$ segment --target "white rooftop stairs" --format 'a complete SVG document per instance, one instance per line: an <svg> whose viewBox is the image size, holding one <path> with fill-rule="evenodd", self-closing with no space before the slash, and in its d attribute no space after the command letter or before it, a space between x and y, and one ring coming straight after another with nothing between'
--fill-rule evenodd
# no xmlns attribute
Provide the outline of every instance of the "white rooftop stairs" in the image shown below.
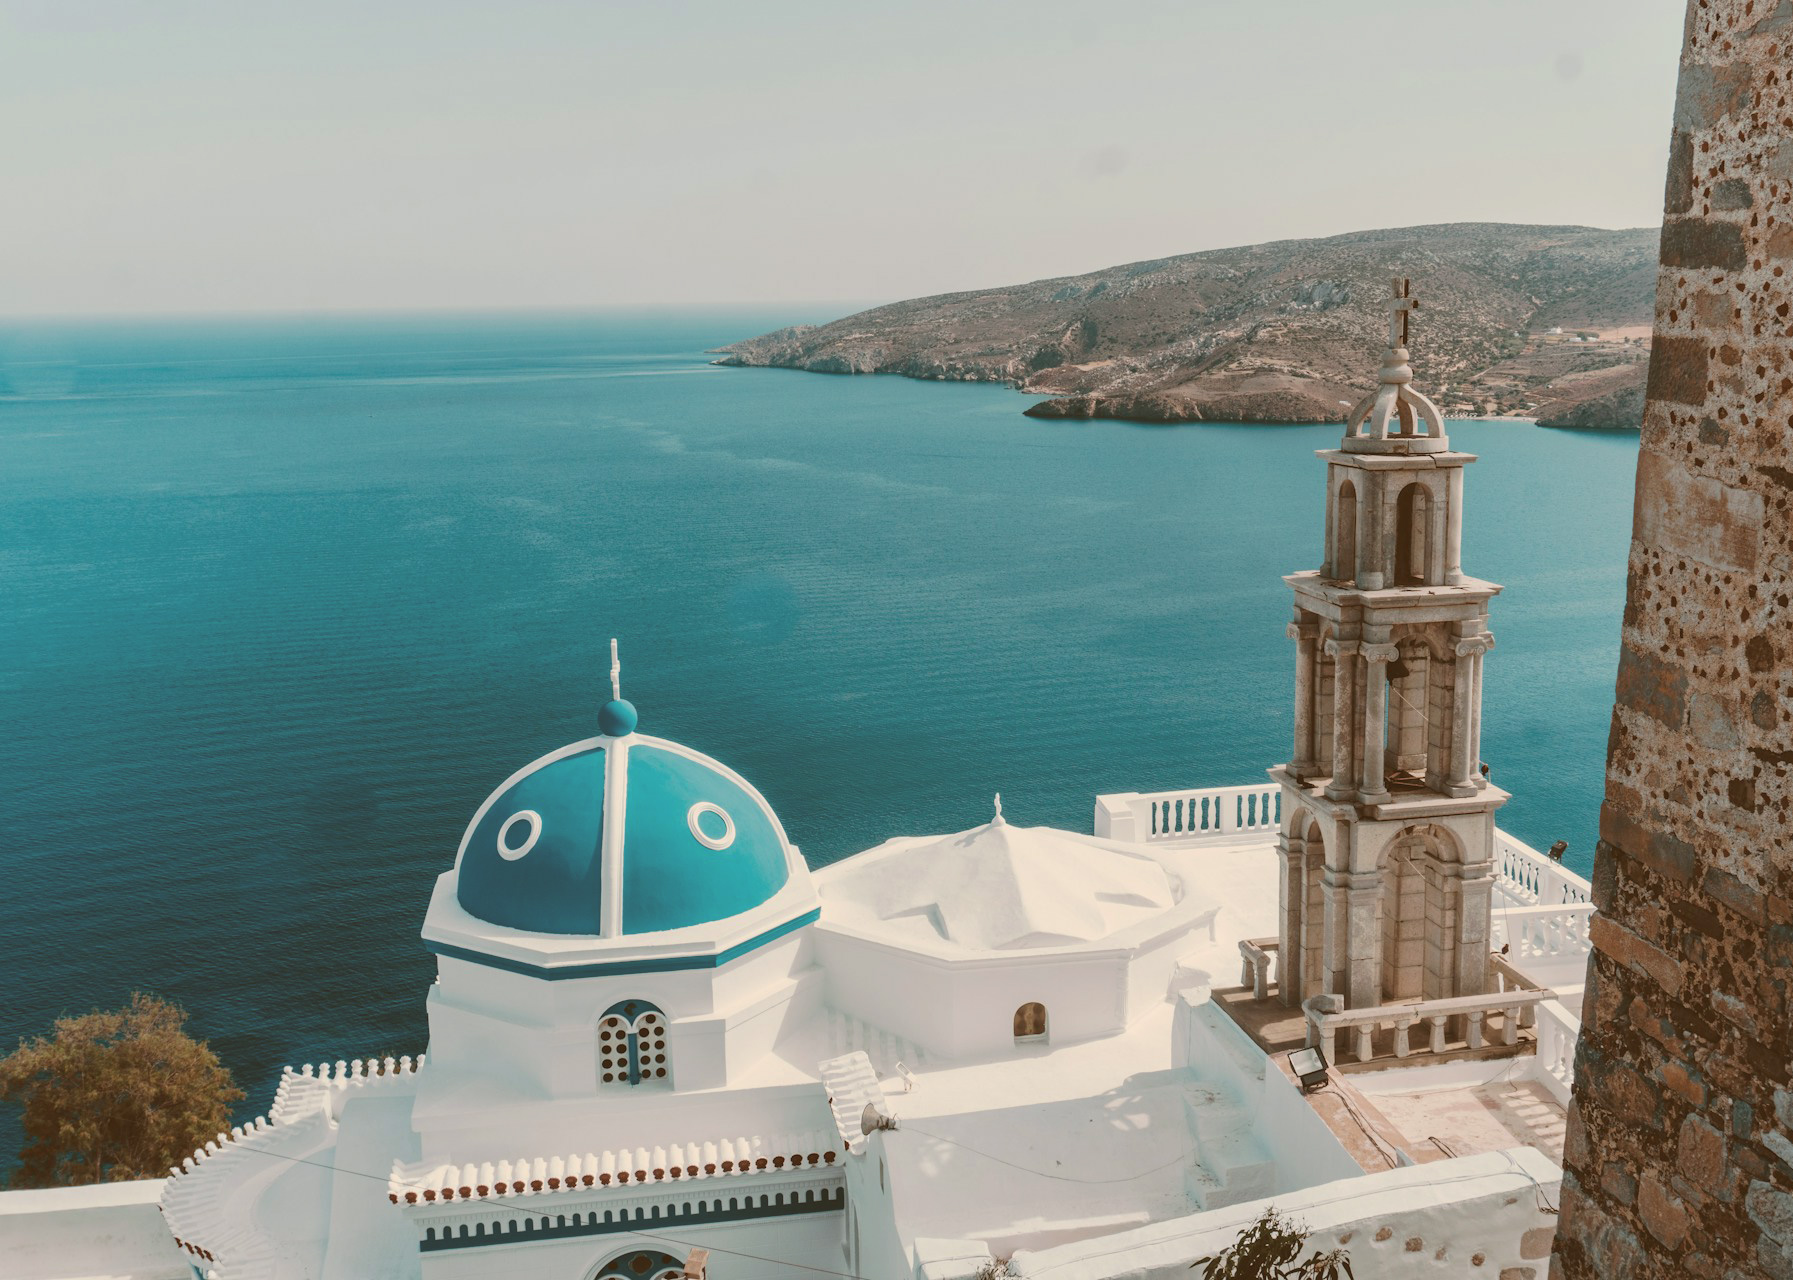
<svg viewBox="0 0 1793 1280"><path fill-rule="evenodd" d="M830 1007L826 1011L828 1044L831 1056L838 1057L858 1052L863 1052L878 1076L896 1075L899 1062L913 1070L926 1062L926 1054L919 1046L899 1036Z"/></svg>
<svg viewBox="0 0 1793 1280"><path fill-rule="evenodd" d="M1191 1016L1203 1020L1212 1033L1212 1038L1231 1059L1229 1071L1212 1064L1190 1063L1190 1081L1184 1089L1184 1108L1195 1159L1188 1166L1185 1177L1186 1190L1193 1203L1206 1210L1276 1195L1276 1165L1256 1135L1255 1106L1240 1099L1223 1082L1229 1074L1262 1081L1267 1061L1241 1038L1232 1021L1207 1002L1191 1005Z"/></svg>

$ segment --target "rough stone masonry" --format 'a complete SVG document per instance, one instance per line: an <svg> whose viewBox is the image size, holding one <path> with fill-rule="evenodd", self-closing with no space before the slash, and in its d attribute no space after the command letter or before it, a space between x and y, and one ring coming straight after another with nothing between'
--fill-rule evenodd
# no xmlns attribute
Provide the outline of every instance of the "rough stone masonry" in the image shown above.
<svg viewBox="0 0 1793 1280"><path fill-rule="evenodd" d="M1638 468L1634 528L1595 885L1594 953L1591 957L1552 1277L1793 1277L1793 741L1793 0L1692 0L1688 9L1666 189L1654 342Z"/></svg>

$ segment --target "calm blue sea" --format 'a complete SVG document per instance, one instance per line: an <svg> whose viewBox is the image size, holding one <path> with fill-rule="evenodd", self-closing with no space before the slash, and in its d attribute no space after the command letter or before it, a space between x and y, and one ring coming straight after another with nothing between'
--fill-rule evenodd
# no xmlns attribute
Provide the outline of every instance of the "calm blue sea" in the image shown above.
<svg viewBox="0 0 1793 1280"><path fill-rule="evenodd" d="M814 315L767 313L0 326L0 1045L142 988L180 999L262 1110L281 1063L421 1050L430 962L417 936L430 887L487 791L539 753L593 732L614 634L643 727L719 756L763 789L813 863L822 864L899 834L961 830L985 819L998 789L1011 820L1088 830L1097 792L1250 782L1288 754L1293 655L1283 574L1319 562L1326 428L1045 423L1020 416L1028 401L1007 388L710 367L704 348ZM1564 837L1580 870L1592 860L1622 599L1636 438L1462 422L1451 438L1482 456L1468 475L1465 568L1507 586L1493 608L1484 754L1513 799L1502 824L1538 847Z"/></svg>

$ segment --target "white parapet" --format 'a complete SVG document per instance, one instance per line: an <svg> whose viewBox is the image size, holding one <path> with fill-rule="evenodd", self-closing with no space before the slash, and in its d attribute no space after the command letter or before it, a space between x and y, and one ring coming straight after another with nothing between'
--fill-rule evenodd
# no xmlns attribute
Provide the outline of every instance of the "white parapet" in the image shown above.
<svg viewBox="0 0 1793 1280"><path fill-rule="evenodd" d="M1589 881L1504 831L1497 829L1495 835L1496 855L1500 885L1510 898L1523 903L1551 906L1592 902L1592 887Z"/></svg>
<svg viewBox="0 0 1793 1280"><path fill-rule="evenodd" d="M9 1280L59 1280L73 1276L129 1277L133 1280L190 1280L194 1272L165 1227L158 1205L164 1182L154 1179L73 1187L10 1191L0 1196L0 1272Z"/></svg>
<svg viewBox="0 0 1793 1280"><path fill-rule="evenodd" d="M1512 1267L1543 1273L1552 1243L1561 1172L1549 1158L1531 1148L1522 1148L1395 1169L1175 1219L1043 1250L1017 1252L1010 1263L1010 1275L1065 1280L1095 1280L1188 1277L1193 1263L1222 1251L1271 1206L1309 1230L1309 1249L1347 1248L1356 1275L1381 1280L1425 1280L1442 1275L1499 1275Z"/></svg>
<svg viewBox="0 0 1793 1280"><path fill-rule="evenodd" d="M1281 789L1272 783L1097 795L1094 810L1094 834L1103 838L1150 843L1196 843L1233 839L1254 834L1275 835L1281 820ZM1499 828L1494 837L1499 889L1509 900L1523 906L1557 907L1591 903L1592 887L1586 879Z"/></svg>

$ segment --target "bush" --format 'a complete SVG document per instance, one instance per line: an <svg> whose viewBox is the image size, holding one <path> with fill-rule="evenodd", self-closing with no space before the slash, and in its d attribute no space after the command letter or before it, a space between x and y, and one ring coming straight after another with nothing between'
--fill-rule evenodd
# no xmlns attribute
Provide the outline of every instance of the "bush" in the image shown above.
<svg viewBox="0 0 1793 1280"><path fill-rule="evenodd" d="M171 1167L229 1127L231 1106L245 1096L208 1046L185 1034L186 1013L177 1005L137 992L126 1008L58 1019L50 1036L24 1042L0 1063L0 1101L20 1105L25 1140L11 1184L15 1187L74 1185L165 1176Z"/></svg>
<svg viewBox="0 0 1793 1280"><path fill-rule="evenodd" d="M1223 1253L1193 1262L1190 1267L1202 1267L1203 1280L1342 1280L1355 1280L1347 1251L1340 1247L1323 1253L1316 1250L1307 1260L1297 1260L1308 1234L1304 1228L1277 1214L1272 1205Z"/></svg>

